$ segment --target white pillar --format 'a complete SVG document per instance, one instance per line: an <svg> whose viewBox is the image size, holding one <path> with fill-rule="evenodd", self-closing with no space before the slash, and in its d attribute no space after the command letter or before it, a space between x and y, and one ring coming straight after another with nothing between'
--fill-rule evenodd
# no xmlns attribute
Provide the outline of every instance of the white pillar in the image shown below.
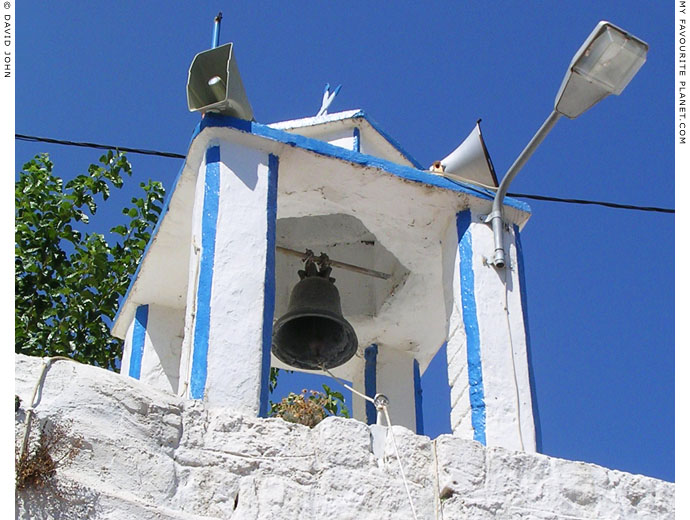
<svg viewBox="0 0 690 520"><path fill-rule="evenodd" d="M227 406L254 415L266 413L268 404L268 382L275 285L275 231L278 164L277 157L230 143L209 146L198 176L193 223L193 243L199 252L190 259L190 290L194 293L188 299L186 324L188 331L181 369L187 384L187 395L194 399L203 399L211 405Z"/></svg>
<svg viewBox="0 0 690 520"><path fill-rule="evenodd" d="M395 425L402 425L419 434L423 434L423 420L422 416L420 376L418 364L412 355L406 352L378 344L376 358L376 393L384 394L389 400L388 409L391 421Z"/></svg>
<svg viewBox="0 0 690 520"><path fill-rule="evenodd" d="M180 353L183 333L184 310L176 309L151 304L138 306L135 316L127 331L120 370L122 374L139 380L161 390L174 393L178 391Z"/></svg>
<svg viewBox="0 0 690 520"><path fill-rule="evenodd" d="M476 215L467 211L457 214L455 230L449 230L444 252L447 256L445 264L454 266L446 278L452 278L452 301L449 305L449 331L447 345L449 383L451 387L451 424L454 434L477 440L488 446L499 446L515 450L536 451L536 436L528 362L528 349L521 294L518 258L514 229L506 233L506 248L508 264L504 270L498 270L491 265L493 238L491 227L481 222Z"/></svg>

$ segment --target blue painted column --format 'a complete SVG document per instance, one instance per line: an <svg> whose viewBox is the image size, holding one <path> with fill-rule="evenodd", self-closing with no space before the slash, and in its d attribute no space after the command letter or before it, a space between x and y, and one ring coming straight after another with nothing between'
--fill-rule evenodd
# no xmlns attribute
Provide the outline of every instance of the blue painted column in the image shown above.
<svg viewBox="0 0 690 520"><path fill-rule="evenodd" d="M198 174L193 226L193 243L199 246L198 256L191 259L190 273L195 272L193 263L198 262L196 282L189 285L194 293L188 319L192 326L188 373L188 397L204 400L212 405L229 407L255 415L265 414L268 406L268 381L270 370L270 350L275 294L275 226L277 210L278 157L230 143L221 142L208 148L205 161Z"/></svg>
<svg viewBox="0 0 690 520"><path fill-rule="evenodd" d="M472 242L472 236L470 231L471 215L469 211L458 213L456 220L459 256L460 292L463 324L465 329L466 343L467 374L469 385L469 397L473 438L486 445L486 414L484 393L480 334L477 319L477 304L475 296L475 280L472 262L473 257Z"/></svg>
<svg viewBox="0 0 690 520"><path fill-rule="evenodd" d="M415 402L416 433L420 435L424 435L423 407L421 379L420 369L418 361L414 358L413 363L413 378Z"/></svg>
<svg viewBox="0 0 690 520"><path fill-rule="evenodd" d="M137 307L132 331L131 342L131 349L128 356L126 372L131 378L140 379L142 363L146 342L146 333L148 318L148 305L142 305Z"/></svg>
<svg viewBox="0 0 690 520"><path fill-rule="evenodd" d="M376 394L376 368L378 349L377 345L371 345L365 349L364 385L365 395L374 398ZM377 412L373 403L366 401L366 420L367 424L376 424Z"/></svg>
<svg viewBox="0 0 690 520"><path fill-rule="evenodd" d="M488 261L493 252L493 235L491 227L482 222L479 216L467 210L457 214L454 229L449 230L444 247L445 284L453 286L451 301L447 301L449 330L447 340L448 374L451 391L451 426L455 435L473 439L485 445L525 451L536 451L536 440L526 326L524 287L524 278L514 228L505 237L507 268L498 270Z"/></svg>

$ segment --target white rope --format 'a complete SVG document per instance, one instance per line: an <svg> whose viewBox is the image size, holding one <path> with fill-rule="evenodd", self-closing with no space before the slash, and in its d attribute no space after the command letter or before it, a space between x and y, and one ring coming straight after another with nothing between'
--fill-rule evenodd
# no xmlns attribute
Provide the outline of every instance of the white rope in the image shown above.
<svg viewBox="0 0 690 520"><path fill-rule="evenodd" d="M388 425L390 429L391 437L392 438L396 456L402 477L404 485L408 498L414 519L417 520L417 517L413 502L407 481L399 454L397 444L395 437L393 433L392 426L389 415L388 410L388 406L382 406Z"/></svg>
<svg viewBox="0 0 690 520"><path fill-rule="evenodd" d="M372 403L376 406L376 403L374 399L366 395L359 392L347 384L342 380L336 376L329 370L322 366L322 370L344 387L349 390L355 394Z"/></svg>
<svg viewBox="0 0 690 520"><path fill-rule="evenodd" d="M399 453L388 410L388 407L384 404L379 404L371 397L359 392L334 375L331 371L322 366L321 368L325 372L337 382L355 394L372 403L377 407L377 410L383 410L393 443L396 457L408 499L412 512L414 520L418 520L412 498Z"/></svg>

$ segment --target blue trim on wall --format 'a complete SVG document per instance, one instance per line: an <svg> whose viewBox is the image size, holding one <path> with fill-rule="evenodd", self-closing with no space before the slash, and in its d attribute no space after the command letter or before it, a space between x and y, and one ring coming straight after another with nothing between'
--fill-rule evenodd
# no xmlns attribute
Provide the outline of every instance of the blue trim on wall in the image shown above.
<svg viewBox="0 0 690 520"><path fill-rule="evenodd" d="M141 371L141 367L145 343L149 305L139 305L136 310L132 335L132 339L129 368L129 376L136 379L140 379Z"/></svg>
<svg viewBox="0 0 690 520"><path fill-rule="evenodd" d="M424 435L424 430L423 411L422 404L422 391L420 369L418 359L413 359L413 373L415 401L416 427L416 433L419 435Z"/></svg>
<svg viewBox="0 0 690 520"><path fill-rule="evenodd" d="M365 349L364 354L365 361L364 378L364 394L374 399L376 393L376 369L378 349L377 344L373 344ZM369 401L366 401L366 418L367 424L376 424L377 412L374 404Z"/></svg>
<svg viewBox="0 0 690 520"><path fill-rule="evenodd" d="M518 272L523 320L525 328L526 350L528 369L528 374L532 406L532 411L535 428L536 451L542 453L542 435L535 381L531 350L531 341L530 337L527 304L527 293L523 260L522 244L518 226L514 226L515 239L518 265Z"/></svg>
<svg viewBox="0 0 690 520"><path fill-rule="evenodd" d="M399 177L492 201L494 197L493 192L482 188L450 180L423 170L422 166L410 156L371 119L361 111L353 115L353 118L362 117L404 155L417 169L397 164L383 159L338 147L318 140L279 130L254 122L234 118L213 113L207 113L193 131L190 141L190 147L193 142L205 128L227 127L286 144L303 148L318 154L352 162L356 164L378 168ZM151 246L157 237L159 229L167 213L173 195L186 165L186 159L163 203L161 213L140 261L113 321L113 324L118 320L121 310L128 298ZM528 204L510 197L504 197L504 206L513 207L521 211L532 213Z"/></svg>
<svg viewBox="0 0 690 520"><path fill-rule="evenodd" d="M360 152L360 129L356 126L353 130L353 151L358 152Z"/></svg>
<svg viewBox="0 0 690 520"><path fill-rule="evenodd" d="M214 113L207 113L197 126L194 133L194 138L207 128L227 127L288 145L301 148L314 153L347 161L356 164L380 169L404 179L457 192L464 193L487 200L493 200L494 194L490 190L449 180L444 177L422 170L420 165L417 169L388 161L384 159L356 152L315 139L293 134L251 121L243 120ZM521 201L506 196L504 200L504 206L509 206L525 212L531 212L529 205Z"/></svg>
<svg viewBox="0 0 690 520"><path fill-rule="evenodd" d="M208 367L208 356L210 325L210 313L217 223L219 204L220 182L220 147L212 146L206 150L206 170L204 186L204 196L201 226L201 253L198 284L196 297L197 301L197 311L195 319L193 344L192 363L190 379L190 398L195 399L203 399Z"/></svg>
<svg viewBox="0 0 690 520"><path fill-rule="evenodd" d="M480 337L477 316L477 312L475 296L474 275L472 264L472 238L469 228L471 221L471 211L464 211L457 214L456 222L459 246L461 298L463 313L463 319L466 336L471 415L472 425L474 432L474 439L486 445L486 411L483 384Z"/></svg>
<svg viewBox="0 0 690 520"><path fill-rule="evenodd" d="M365 120L404 157L416 168L420 170L424 170L424 167L402 147L398 141L394 139L375 121L368 116L362 111L360 111L351 117L353 118L361 118Z"/></svg>
<svg viewBox="0 0 690 520"><path fill-rule="evenodd" d="M260 387L260 398L259 415L267 418L269 411L269 404L268 399L271 362L271 354L273 323L275 304L275 259L278 179L279 159L277 155L269 154L268 161L267 200L266 258L264 284L264 301L262 335L262 367Z"/></svg>

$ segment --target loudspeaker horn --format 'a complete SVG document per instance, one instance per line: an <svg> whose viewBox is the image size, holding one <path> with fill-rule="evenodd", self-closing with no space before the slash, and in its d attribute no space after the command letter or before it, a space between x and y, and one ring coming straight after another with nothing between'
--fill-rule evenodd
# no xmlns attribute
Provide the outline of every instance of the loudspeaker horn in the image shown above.
<svg viewBox="0 0 690 520"><path fill-rule="evenodd" d="M214 112L246 120L253 120L253 112L246 95L239 72L237 62L234 56L232 42L203 52L196 55L190 66L187 85L187 97L189 111Z"/></svg>
<svg viewBox="0 0 690 520"><path fill-rule="evenodd" d="M468 137L448 156L440 161L436 161L430 169L457 181L469 180L484 184L498 187L498 183L492 162L482 136L480 126L481 118Z"/></svg>

